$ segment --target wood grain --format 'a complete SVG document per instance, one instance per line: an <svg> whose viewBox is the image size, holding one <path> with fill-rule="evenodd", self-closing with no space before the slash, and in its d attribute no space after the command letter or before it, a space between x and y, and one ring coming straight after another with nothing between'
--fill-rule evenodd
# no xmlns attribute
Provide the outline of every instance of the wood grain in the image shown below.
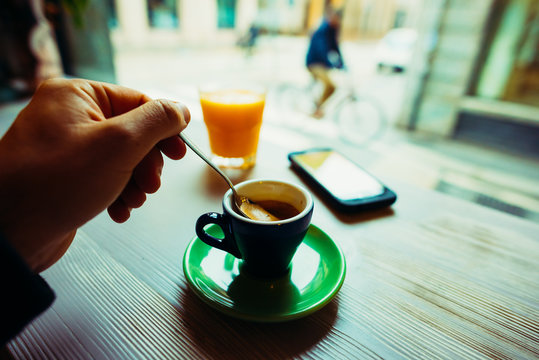
<svg viewBox="0 0 539 360"><path fill-rule="evenodd" d="M291 357L348 358L533 358L539 356L539 313L536 296L539 292L536 260L539 253L536 241L507 230L482 226L478 223L451 215L415 224L397 221L373 228L354 239L358 245L360 256L350 265L347 278L339 296L323 310L304 319L282 324L256 324L229 318L210 309L188 290L178 261L167 264L156 252L128 239L135 234L124 234L124 239L108 239L124 251L120 259L131 261L138 256L141 262L134 266L136 276L84 232L79 234L74 245L60 262L45 274L59 296L52 309L35 322L9 346L15 358L283 358Z"/></svg>

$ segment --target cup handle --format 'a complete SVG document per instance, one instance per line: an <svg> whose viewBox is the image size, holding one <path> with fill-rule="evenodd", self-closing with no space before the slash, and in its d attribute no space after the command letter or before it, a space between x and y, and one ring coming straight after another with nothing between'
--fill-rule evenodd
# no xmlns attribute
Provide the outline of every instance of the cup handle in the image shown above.
<svg viewBox="0 0 539 360"><path fill-rule="evenodd" d="M197 220L195 230L198 237L206 244L227 252L239 259L243 258L236 244L230 222L226 215L213 212L201 215ZM205 231L204 227L210 224L214 224L220 227L224 234L224 238L221 239L209 234Z"/></svg>

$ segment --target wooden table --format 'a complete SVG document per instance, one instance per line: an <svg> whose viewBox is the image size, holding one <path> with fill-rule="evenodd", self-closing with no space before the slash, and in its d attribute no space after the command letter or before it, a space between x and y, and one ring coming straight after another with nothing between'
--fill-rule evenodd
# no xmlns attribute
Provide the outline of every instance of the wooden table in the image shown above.
<svg viewBox="0 0 539 360"><path fill-rule="evenodd" d="M333 212L317 195L313 222L331 236L344 251L347 263L346 279L338 295L323 309L307 317L289 322L268 324L247 322L226 316L208 307L189 289L182 270L182 257L188 244L194 236L194 223L201 213L220 210L220 201L227 185L190 151L182 161L166 161L161 191L151 196L144 207L135 211L127 223L118 226L103 213L80 229L72 246L62 259L43 274L57 294L55 304L7 346L14 358L98 359L145 358L262 359L305 358L338 359L371 358L455 359L460 358L539 358L539 225L434 192L409 186L394 179L383 179L398 195L397 203L390 209L362 215L347 216ZM274 178L302 182L288 167L287 152L295 149L264 140L260 143L258 163L249 174L239 174L244 178ZM204 148L206 139L202 122L194 120L187 132Z"/></svg>

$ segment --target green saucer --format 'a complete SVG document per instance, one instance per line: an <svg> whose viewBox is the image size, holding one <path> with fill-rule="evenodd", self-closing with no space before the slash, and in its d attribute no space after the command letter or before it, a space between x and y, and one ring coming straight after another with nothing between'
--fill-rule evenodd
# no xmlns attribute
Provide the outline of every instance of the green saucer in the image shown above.
<svg viewBox="0 0 539 360"><path fill-rule="evenodd" d="M306 316L324 307L337 293L343 284L346 268L344 255L336 243L325 233L312 224L293 258L290 272L283 277L271 279L257 278L242 270L242 261L227 253L209 246L196 237L191 241L186 250L183 261L183 269L190 288L208 305L230 316L246 320L265 322L281 322ZM214 225L205 230L218 236L221 231L219 227Z"/></svg>

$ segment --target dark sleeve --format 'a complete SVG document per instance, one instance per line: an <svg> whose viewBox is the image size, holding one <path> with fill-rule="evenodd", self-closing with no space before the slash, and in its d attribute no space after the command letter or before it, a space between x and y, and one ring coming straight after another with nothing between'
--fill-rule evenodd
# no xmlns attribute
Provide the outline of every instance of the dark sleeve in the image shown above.
<svg viewBox="0 0 539 360"><path fill-rule="evenodd" d="M0 309L0 347L4 346L7 342L17 335L28 324L51 305L55 297L54 293L42 277L32 272L20 255L16 252L8 241L0 234L0 286L2 290L2 305Z"/></svg>
<svg viewBox="0 0 539 360"><path fill-rule="evenodd" d="M338 42L338 32L334 29L330 29L328 32L328 39L329 49L336 52L338 54L339 58L339 64L335 67L339 68L342 68L344 64L342 56ZM336 64L331 64L334 65Z"/></svg>

